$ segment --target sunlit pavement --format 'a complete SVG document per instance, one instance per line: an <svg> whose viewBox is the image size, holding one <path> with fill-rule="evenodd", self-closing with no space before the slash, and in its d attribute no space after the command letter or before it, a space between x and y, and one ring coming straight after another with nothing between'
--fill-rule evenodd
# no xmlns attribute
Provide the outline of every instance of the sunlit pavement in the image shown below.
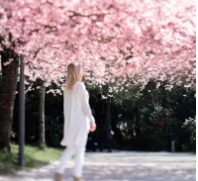
<svg viewBox="0 0 198 181"><path fill-rule="evenodd" d="M196 181L196 158L195 154L191 154L175 153L176 154L162 152L158 153L130 152L115 152L111 153L87 153L85 161L84 171L84 175L83 177L85 181L150 181ZM55 163L36 170L28 171L21 171L15 175L11 175L6 177L0 177L0 181L53 181L54 173L57 163ZM68 181L72 180L72 167L73 163L71 161L68 165L64 175L64 181Z"/></svg>

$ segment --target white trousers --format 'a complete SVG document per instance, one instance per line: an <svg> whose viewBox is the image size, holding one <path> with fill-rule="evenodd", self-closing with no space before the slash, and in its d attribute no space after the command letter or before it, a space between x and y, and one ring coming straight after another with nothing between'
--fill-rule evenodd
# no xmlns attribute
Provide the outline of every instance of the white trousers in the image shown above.
<svg viewBox="0 0 198 181"><path fill-rule="evenodd" d="M66 167L66 165L70 158L74 155L75 155L74 168L73 172L73 176L77 178L81 178L82 174L82 169L84 161L85 153L85 147L79 146L81 147L74 146L72 147L67 147L64 151L61 158L60 164L59 164L57 169L57 173L63 174Z"/></svg>

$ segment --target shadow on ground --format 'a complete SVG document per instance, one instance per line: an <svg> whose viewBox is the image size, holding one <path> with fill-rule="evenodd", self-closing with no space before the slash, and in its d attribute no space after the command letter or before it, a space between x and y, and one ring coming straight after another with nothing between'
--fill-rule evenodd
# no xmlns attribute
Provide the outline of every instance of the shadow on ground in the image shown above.
<svg viewBox="0 0 198 181"><path fill-rule="evenodd" d="M164 155L159 153L154 154L150 153L144 154L137 154L134 156L135 153L125 153L102 154L97 153L93 154L87 154L84 169L84 180L87 181L196 181L196 171L195 162L196 158L195 155L181 155L179 156L175 154ZM57 164L52 164L33 171L24 171L20 172L17 176L12 176L1 178L0 176L0 181L53 181L54 174ZM71 181L72 175L72 165L74 164L69 163L65 172L64 177L64 181Z"/></svg>

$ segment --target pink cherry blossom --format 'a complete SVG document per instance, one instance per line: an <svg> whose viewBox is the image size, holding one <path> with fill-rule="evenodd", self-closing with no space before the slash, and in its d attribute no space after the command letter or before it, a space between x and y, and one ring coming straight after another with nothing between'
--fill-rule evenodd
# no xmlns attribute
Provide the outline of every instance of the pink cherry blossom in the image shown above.
<svg viewBox="0 0 198 181"><path fill-rule="evenodd" d="M0 45L1 50L4 47L14 48L17 53L22 53L25 55L26 73L32 81L39 77L46 81L49 86L51 81L58 83L65 77L66 67L70 62L76 61L81 63L86 71L86 78L100 85L112 82L114 84L116 78L120 78L123 80L129 79L144 84L151 79L162 80L169 80L170 83L180 80L194 88L195 83L196 36L196 18L195 1L173 0L111 0L107 1L103 0L36 0L0 0L0 35L5 38ZM8 37L12 33L12 40ZM126 81L122 81L124 85Z"/></svg>

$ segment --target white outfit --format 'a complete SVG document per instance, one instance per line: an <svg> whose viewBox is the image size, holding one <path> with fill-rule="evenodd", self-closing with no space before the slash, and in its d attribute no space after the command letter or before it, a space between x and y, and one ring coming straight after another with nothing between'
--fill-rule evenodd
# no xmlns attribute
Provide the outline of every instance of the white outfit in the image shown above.
<svg viewBox="0 0 198 181"><path fill-rule="evenodd" d="M74 153L75 155L75 159L74 176L77 177L81 177L82 164L83 164L85 149L90 126L90 123L95 123L95 120L92 114L89 104L89 95L83 83L77 82L74 86L72 90L65 90L64 93L64 130L63 139L60 144L67 147L62 156L60 164L58 167L57 172L62 174L64 171L66 163L70 158Z"/></svg>
<svg viewBox="0 0 198 181"><path fill-rule="evenodd" d="M71 157L75 154L75 161L74 165L73 176L77 178L81 178L82 174L82 166L84 161L85 151L85 147L78 147L74 146L72 147L67 147L63 153L61 159L61 161L57 169L57 173L63 174L66 167L66 164Z"/></svg>

